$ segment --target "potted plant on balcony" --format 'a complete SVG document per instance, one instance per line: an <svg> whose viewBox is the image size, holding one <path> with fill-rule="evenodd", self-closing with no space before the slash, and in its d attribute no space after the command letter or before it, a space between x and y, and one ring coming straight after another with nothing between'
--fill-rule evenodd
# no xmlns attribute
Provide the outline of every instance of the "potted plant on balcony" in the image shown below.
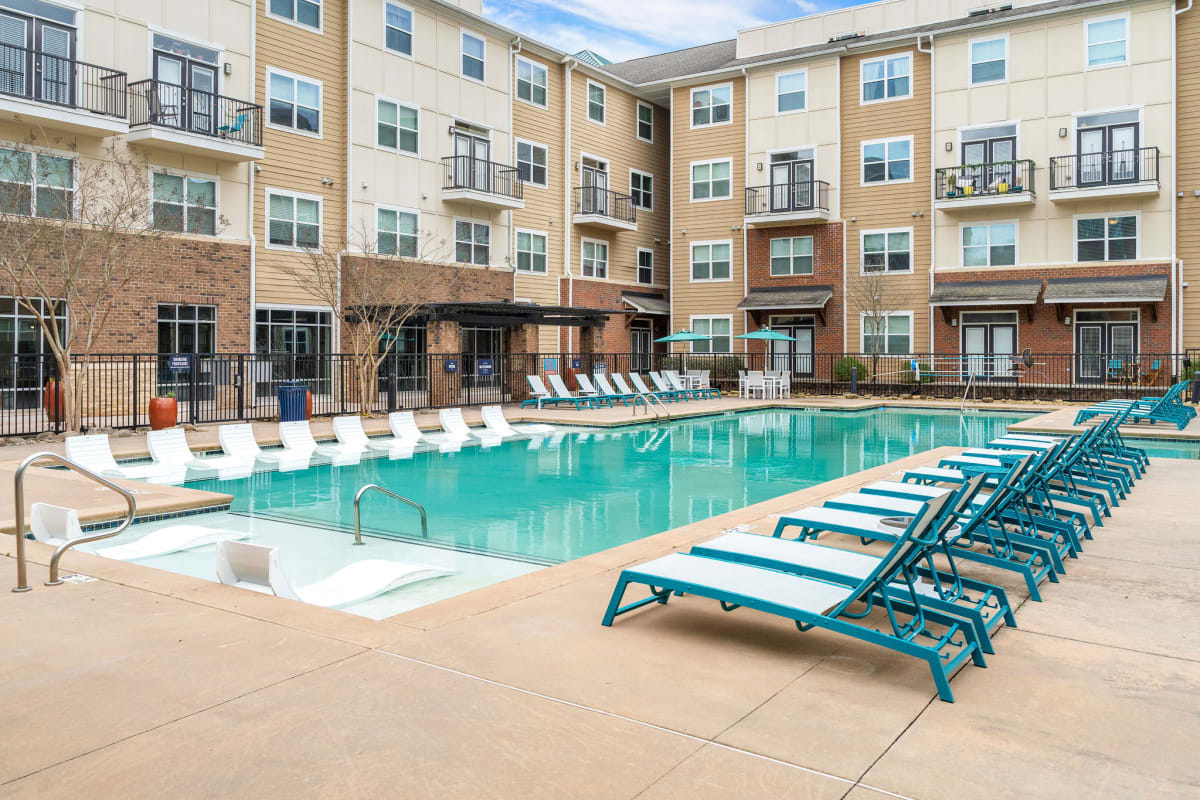
<svg viewBox="0 0 1200 800"><path fill-rule="evenodd" d="M159 430L174 427L177 420L177 401L173 391L168 391L158 396L150 399L148 410L151 430Z"/></svg>
<svg viewBox="0 0 1200 800"><path fill-rule="evenodd" d="M945 180L945 184L946 188L945 195L948 198L952 198L956 197L958 193L957 188L957 179L956 174L952 171L946 173Z"/></svg>

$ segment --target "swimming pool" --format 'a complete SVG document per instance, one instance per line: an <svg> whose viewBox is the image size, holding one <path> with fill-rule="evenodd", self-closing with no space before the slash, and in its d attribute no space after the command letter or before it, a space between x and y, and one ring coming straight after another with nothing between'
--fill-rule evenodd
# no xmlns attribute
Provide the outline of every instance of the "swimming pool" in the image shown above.
<svg viewBox="0 0 1200 800"><path fill-rule="evenodd" d="M400 589L352 611L383 616L551 564L573 559L946 444L976 447L1003 433L1006 426L1031 415L983 412L965 414L928 410L877 409L866 411L766 410L601 431L568 429L549 437L509 441L494 447L468 447L454 453L420 452L405 460L370 459L353 466L316 465L296 472L262 472L245 479L193 481L188 487L232 494L231 512L194 517L188 522L250 531L253 541L279 546L293 585L315 580L358 558L393 558L453 567L459 574ZM354 494L367 483L377 483L423 504L428 512L429 539L422 539L417 512L376 493L362 500L362 526L369 546L350 547ZM142 563L212 579L212 546L147 560ZM138 526L120 538L137 539L149 526Z"/></svg>

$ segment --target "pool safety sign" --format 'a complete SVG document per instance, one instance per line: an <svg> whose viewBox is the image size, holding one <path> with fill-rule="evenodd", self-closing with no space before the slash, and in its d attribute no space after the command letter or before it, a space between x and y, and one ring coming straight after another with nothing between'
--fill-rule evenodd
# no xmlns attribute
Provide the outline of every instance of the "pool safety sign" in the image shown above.
<svg viewBox="0 0 1200 800"><path fill-rule="evenodd" d="M557 358L543 358L543 370L544 374L549 375L557 374Z"/></svg>
<svg viewBox="0 0 1200 800"><path fill-rule="evenodd" d="M493 359L488 359L482 358L477 360L477 374L480 376L492 376L494 373L494 364Z"/></svg>
<svg viewBox="0 0 1200 800"><path fill-rule="evenodd" d="M571 363L572 369L578 370L582 369L582 358L573 358Z"/></svg>
<svg viewBox="0 0 1200 800"><path fill-rule="evenodd" d="M445 362L445 372L450 373L456 373L458 370L458 363L457 359L447 359Z"/></svg>
<svg viewBox="0 0 1200 800"><path fill-rule="evenodd" d="M186 354L172 355L168 357L168 370L174 372L185 372L190 371L191 365L191 356Z"/></svg>

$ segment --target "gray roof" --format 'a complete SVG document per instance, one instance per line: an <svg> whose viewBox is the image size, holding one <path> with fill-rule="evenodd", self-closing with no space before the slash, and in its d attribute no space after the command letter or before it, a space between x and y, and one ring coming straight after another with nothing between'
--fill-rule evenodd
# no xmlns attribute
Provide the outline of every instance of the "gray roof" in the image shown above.
<svg viewBox="0 0 1200 800"><path fill-rule="evenodd" d="M633 83L646 83L679 76L717 70L731 62L736 56L736 38L651 56L634 59L605 66L603 70Z"/></svg>
<svg viewBox="0 0 1200 800"><path fill-rule="evenodd" d="M930 300L931 306L1018 304L1032 304L1036 302L1042 286L1041 278L1031 280L1013 280L950 282L936 284Z"/></svg>
<svg viewBox="0 0 1200 800"><path fill-rule="evenodd" d="M819 285L817 286L805 286L750 289L743 301L738 304L738 309L751 310L765 310L813 308L822 308L833 295L833 287L829 285Z"/></svg>
<svg viewBox="0 0 1200 800"><path fill-rule="evenodd" d="M1140 276L1070 278L1048 280L1044 299L1045 303L1062 303L1085 301L1159 302L1165 298L1168 282L1168 275L1156 274Z"/></svg>
<svg viewBox="0 0 1200 800"><path fill-rule="evenodd" d="M621 298L639 313L662 315L670 315L670 306L669 301L660 295L648 294L636 292L624 292Z"/></svg>

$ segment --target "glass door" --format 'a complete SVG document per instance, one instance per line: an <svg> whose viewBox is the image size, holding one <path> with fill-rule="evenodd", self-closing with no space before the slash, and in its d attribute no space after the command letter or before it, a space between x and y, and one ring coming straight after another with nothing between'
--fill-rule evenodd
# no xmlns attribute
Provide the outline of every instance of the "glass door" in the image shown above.
<svg viewBox="0 0 1200 800"><path fill-rule="evenodd" d="M964 142L962 146L962 162L964 175L979 193L994 193L1001 182L1013 184L1015 178L1013 161L1016 156L1016 136L1004 136Z"/></svg>
<svg viewBox="0 0 1200 800"><path fill-rule="evenodd" d="M216 70L207 65L189 62L188 67L189 86L187 96L188 128L207 135L216 135L216 103L217 75Z"/></svg>
<svg viewBox="0 0 1200 800"><path fill-rule="evenodd" d="M791 317L772 317L769 324L771 329L785 335L792 337L795 341L779 340L769 340L767 369L778 371L789 371L795 376L809 377L813 376L815 317L802 315Z"/></svg>
<svg viewBox="0 0 1200 800"><path fill-rule="evenodd" d="M40 90L39 97L44 101L67 106L73 105L73 73L71 60L73 55L74 33L72 29L57 26L35 19L35 49L40 65Z"/></svg>
<svg viewBox="0 0 1200 800"><path fill-rule="evenodd" d="M1138 134L1137 125L1126 125L1108 127L1109 150L1110 152L1109 179L1111 183L1120 183L1135 182L1138 178L1137 162Z"/></svg>
<svg viewBox="0 0 1200 800"><path fill-rule="evenodd" d="M652 356L651 331L648 326L633 326L631 330L631 369L636 372L644 372L650 370L652 365Z"/></svg>
<svg viewBox="0 0 1200 800"><path fill-rule="evenodd" d="M183 126L185 61L180 58L156 52L154 67L156 84L155 89L149 96L150 121L154 124L175 127Z"/></svg>
<svg viewBox="0 0 1200 800"><path fill-rule="evenodd" d="M779 212L809 209L813 207L813 162L810 158L801 160L773 161L771 165L771 212Z"/></svg>
<svg viewBox="0 0 1200 800"><path fill-rule="evenodd" d="M1138 123L1123 123L1082 129L1078 133L1079 185L1134 182L1138 180L1138 165L1137 152L1139 145Z"/></svg>
<svg viewBox="0 0 1200 800"><path fill-rule="evenodd" d="M1133 375L1138 350L1139 324L1136 311L1081 310L1075 313L1076 332L1075 337L1076 345L1077 379L1086 382L1097 382L1114 379L1120 380L1122 375ZM1110 375L1110 366L1115 371Z"/></svg>
<svg viewBox="0 0 1200 800"><path fill-rule="evenodd" d="M1079 131L1078 138L1078 169L1077 184L1081 186L1103 184L1105 175L1104 152L1105 146L1105 129L1100 128Z"/></svg>
<svg viewBox="0 0 1200 800"><path fill-rule="evenodd" d="M490 139L462 130L456 130L454 134L454 143L455 167L454 174L455 186L489 192L488 169L490 158Z"/></svg>
<svg viewBox="0 0 1200 800"><path fill-rule="evenodd" d="M1014 377L1013 358L1016 352L1017 338L1017 314L1013 312L966 312L961 317L962 339L962 353L964 357L963 380L973 376L977 379L1010 379Z"/></svg>
<svg viewBox="0 0 1200 800"><path fill-rule="evenodd" d="M584 158L581 168L582 172L583 200L583 213L608 215L608 194L607 190L608 182L607 163L592 158Z"/></svg>
<svg viewBox="0 0 1200 800"><path fill-rule="evenodd" d="M29 21L24 18L5 13L0 13L0 92L11 95L26 96L29 92L28 77L30 68L29 61L29 54L26 50L29 39Z"/></svg>
<svg viewBox="0 0 1200 800"><path fill-rule="evenodd" d="M986 325L963 325L963 353L966 357L965 362L964 379L974 376L984 375L986 370L988 343L988 333Z"/></svg>

